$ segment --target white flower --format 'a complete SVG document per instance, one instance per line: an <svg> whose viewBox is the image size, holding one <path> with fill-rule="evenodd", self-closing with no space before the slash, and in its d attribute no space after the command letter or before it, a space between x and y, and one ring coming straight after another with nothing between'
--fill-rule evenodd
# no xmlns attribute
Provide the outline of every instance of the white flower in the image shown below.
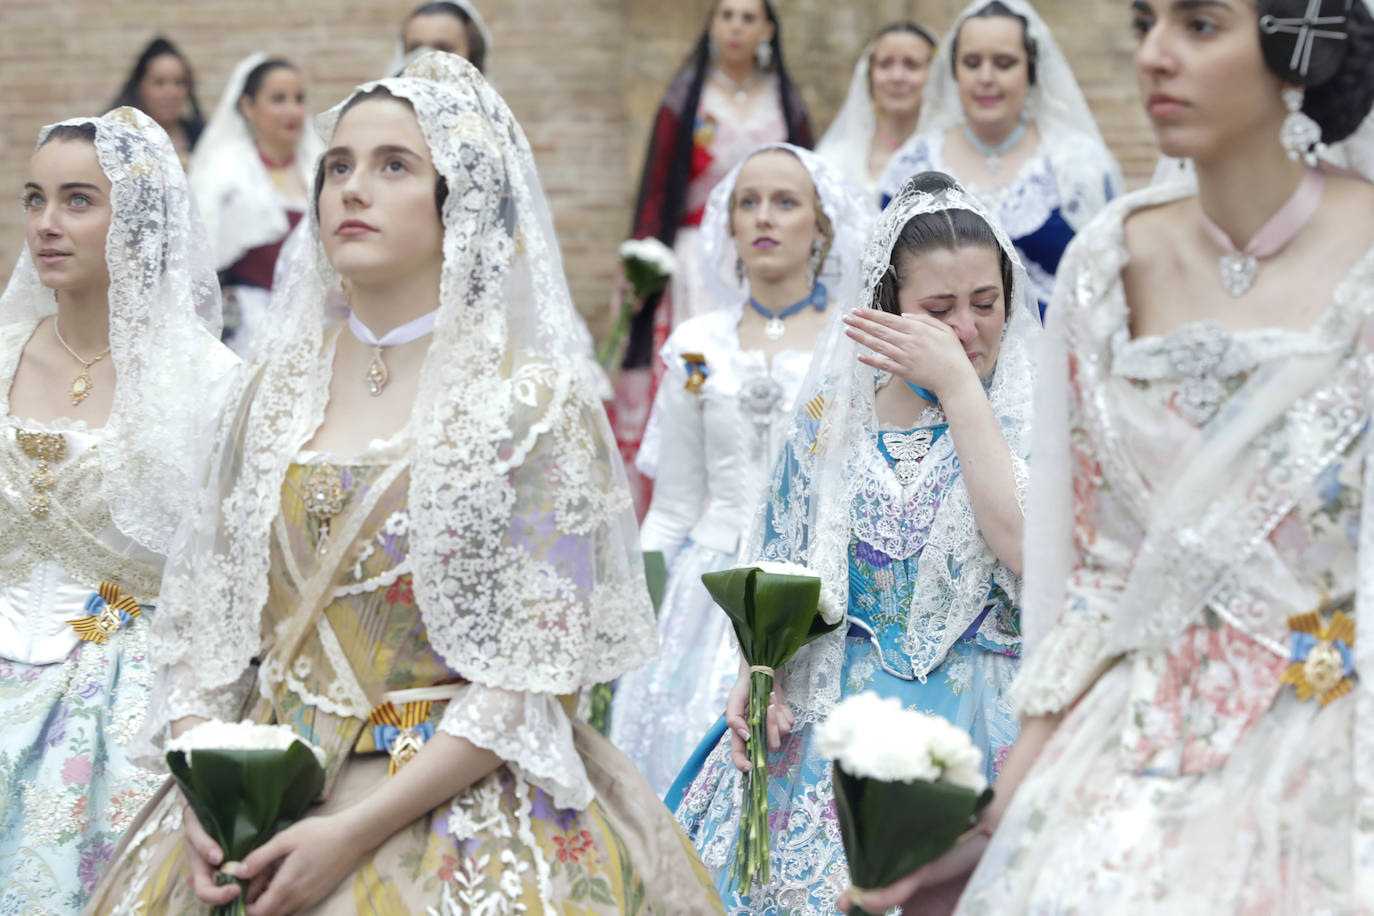
<svg viewBox="0 0 1374 916"><path fill-rule="evenodd" d="M816 571L799 564L775 561L755 561L752 566L771 574L817 578L822 580L819 598L818 610L823 620L828 624L835 624L844 618L843 606L838 598L826 586L824 579Z"/></svg>
<svg viewBox="0 0 1374 916"><path fill-rule="evenodd" d="M617 251L621 262L633 259L653 265L661 276L672 277L677 272L677 260L672 250L657 238L650 237L642 239L631 239L622 243Z"/></svg>
<svg viewBox="0 0 1374 916"><path fill-rule="evenodd" d="M845 771L855 776L889 782L940 781L981 793L987 786L983 770L982 755L966 732L942 718L906 709L897 698L883 698L870 690L850 697L838 704L816 733L817 750L824 756L837 761Z"/></svg>
<svg viewBox="0 0 1374 916"><path fill-rule="evenodd" d="M180 736L166 742L167 751L179 750L192 754L197 750L285 750L298 740L313 752L321 765L325 765L325 754L323 750L303 738L288 726L259 724L247 721L237 723L209 720L195 726Z"/></svg>

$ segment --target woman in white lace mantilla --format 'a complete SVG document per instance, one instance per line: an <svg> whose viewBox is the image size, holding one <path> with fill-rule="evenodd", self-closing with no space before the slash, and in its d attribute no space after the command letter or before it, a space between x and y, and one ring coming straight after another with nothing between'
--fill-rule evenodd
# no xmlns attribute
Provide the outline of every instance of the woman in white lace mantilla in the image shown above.
<svg viewBox="0 0 1374 916"><path fill-rule="evenodd" d="M1027 528L1026 663L1012 691L1024 728L981 826L985 832L927 871L928 879L957 874L983 853L959 907L961 913L1370 913L1374 894L1374 641L1364 632L1374 591L1369 422L1374 360L1374 187L1325 163L1369 162L1374 24L1366 3L1273 0L1185 8L1162 0L1135 4L1136 76L1163 153L1192 160L1195 180L1152 187L1113 203L1070 247L1051 312L1036 412L1035 477ZM1337 36L1312 36L1314 12ZM901 902L901 894L869 901L874 907Z"/></svg>
<svg viewBox="0 0 1374 916"><path fill-rule="evenodd" d="M854 188L813 153L785 144L756 148L713 189L702 224L702 271L717 308L679 325L660 352L666 371L638 460L640 471L655 481L654 497L641 529L642 549L662 552L669 574L658 622L661 658L618 682L610 734L661 795L666 792L698 740L718 716L738 672L738 657L728 620L701 583L700 574L730 567L753 507L760 496L817 343L830 316L856 299L859 253L867 233L870 210Z"/></svg>
<svg viewBox="0 0 1374 916"><path fill-rule="evenodd" d="M0 875L0 911L74 914L81 909L126 827L160 782L159 773L132 763L128 747L145 716L153 679L147 645L149 622L156 618L164 555L201 479L196 456L238 361L218 341L219 297L203 231L193 215L184 174L169 139L150 117L124 107L99 118L76 119L43 128L22 190L27 246L0 300L0 705Z"/></svg>
<svg viewBox="0 0 1374 916"><path fill-rule="evenodd" d="M626 481L591 375L580 361L567 361L575 316L529 142L503 102L469 63L454 55L429 51L397 78L366 84L320 119L321 134L332 138L315 179L311 242L279 291L288 331L257 365L223 427L209 494L168 580L168 616L155 633L153 651L162 666L147 735L155 741L202 718L287 724L325 750L327 783L320 805L241 863L255 913L703 913L719 912L719 903L684 837L627 759L569 713L576 692L647 662L657 648ZM221 856L169 785L143 813L97 894L96 913L179 911L232 898L238 890L212 884ZM321 303L341 277L347 280L352 311L345 323L325 328Z"/></svg>
<svg viewBox="0 0 1374 916"><path fill-rule="evenodd" d="M938 40L935 35L916 23L906 21L891 23L880 30L859 56L844 103L816 146L816 153L847 177L852 184L864 190L876 206L882 203L877 185L894 153L915 133L919 120L925 87Z"/></svg>
<svg viewBox="0 0 1374 916"><path fill-rule="evenodd" d="M770 883L742 894L730 875L742 804L738 769L748 766L743 737L747 672L731 692L724 726L709 735L669 797L733 913L778 912L808 916L831 913L850 878L834 809L831 767L814 745L814 728L841 697L872 690L967 729L983 752L990 783L1017 731L1005 693L1019 664L1020 541L1038 320L1014 247L978 202L943 173L916 175L881 216L864 252L862 304L829 328L807 378L766 494L742 547L740 558L800 563L818 572L833 604L846 610L848 625L806 647L779 672L777 709L769 717L782 739L769 749L768 788L773 829Z"/></svg>
<svg viewBox="0 0 1374 916"><path fill-rule="evenodd" d="M930 169L948 172L981 198L1014 241L1027 270L1042 315L1050 299L1059 263L1068 242L1123 188L1120 168L1108 151L1070 67L1046 23L1027 0L973 0L958 17L934 57L916 134L893 156L878 186L882 199L889 198L909 175Z"/></svg>
<svg viewBox="0 0 1374 916"><path fill-rule="evenodd" d="M193 192L209 235L225 296L225 341L246 360L257 354L274 337L282 321L268 309L276 264L284 242L305 213L308 187L321 147L308 118L302 74L294 64L259 51L238 62L187 166Z"/></svg>

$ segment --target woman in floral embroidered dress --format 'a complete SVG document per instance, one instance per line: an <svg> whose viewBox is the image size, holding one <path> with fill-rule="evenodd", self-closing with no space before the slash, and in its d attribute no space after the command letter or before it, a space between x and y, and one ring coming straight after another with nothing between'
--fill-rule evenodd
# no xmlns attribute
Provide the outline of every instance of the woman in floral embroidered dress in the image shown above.
<svg viewBox="0 0 1374 916"><path fill-rule="evenodd" d="M1017 729L1004 695L1018 664L1020 543L1034 343L1040 325L1013 247L980 206L945 174L914 176L880 219L864 253L864 304L830 327L802 390L809 403L799 409L741 557L802 563L818 571L835 604L847 610L849 626L806 647L780 671L779 692L791 706L771 714L770 731L784 733L769 757L772 850L770 883L753 891L736 887L730 873L740 816L739 768L746 767L744 707L749 675L744 673L729 697L726 722L703 742L704 758L682 772L677 810L727 902L727 911L830 915L849 878L835 814L830 765L814 747L813 728L841 696L872 690L924 712L942 715L969 731L983 751L990 782Z"/></svg>
<svg viewBox="0 0 1374 916"><path fill-rule="evenodd" d="M885 202L909 175L929 169L949 172L980 197L1013 239L1030 278L1042 315L1050 298L1061 256L1072 237L1122 189L1121 171L1105 145L1068 62L1043 19L1028 0L973 0L959 16L934 57L916 132L891 158L878 186Z"/></svg>
<svg viewBox="0 0 1374 916"><path fill-rule="evenodd" d="M955 853L864 902L874 911L903 901L914 887L964 872L983 854L960 905L960 913L1369 913L1374 905L1374 703L1370 636L1354 629L1370 619L1374 568L1369 439L1374 294L1374 189L1356 176L1303 162L1307 153L1372 174L1367 127L1354 134L1374 102L1374 19L1364 3L1226 0L1195 8L1161 0L1135 2L1136 74L1164 153L1192 161L1182 177L1115 202L1069 249L1053 307L1037 405L1036 470L1027 535L1026 631L1030 652L1012 694L1025 723L981 830ZM1258 236L1268 239L1256 258L1227 250Z"/></svg>
<svg viewBox="0 0 1374 916"><path fill-rule="evenodd" d="M330 144L316 175L312 244L288 270L282 301L290 331L257 367L226 423L209 494L168 582L166 615L152 647L162 666L149 737L207 718L282 722L326 750L327 785L321 805L240 863L225 863L171 786L143 812L98 891L92 913L180 912L233 899L238 888L213 884L217 867L252 880L246 893L251 914L715 913L720 903L680 830L625 758L568 713L576 692L645 662L656 646L625 478L585 364L560 358L573 340L574 314L529 144L501 98L458 56L429 51L397 78L363 86L320 121ZM347 278L351 312L348 322L325 329L320 302L341 277Z"/></svg>
<svg viewBox="0 0 1374 916"><path fill-rule="evenodd" d="M193 215L184 174L168 137L149 116L123 107L101 118L76 119L42 129L23 189L27 249L0 301L0 724L0 913L77 914L124 831L160 782L161 765L147 770L132 762L127 749L146 713L153 679L146 633L161 586L162 566L176 520L189 507L201 473L194 460L204 417L223 401L236 360L218 341L219 297L205 236Z"/></svg>
<svg viewBox="0 0 1374 916"><path fill-rule="evenodd" d="M783 59L780 22L771 0L716 0L706 28L662 97L646 153L632 228L634 238L655 237L674 249L679 267L669 289L642 302L635 318L611 408L612 422L641 514L647 510L651 486L632 468L664 368L656 357L671 331L685 321L716 307L700 270L700 227L709 193L751 150L769 143L786 142L809 149L814 142L804 103L791 81Z"/></svg>

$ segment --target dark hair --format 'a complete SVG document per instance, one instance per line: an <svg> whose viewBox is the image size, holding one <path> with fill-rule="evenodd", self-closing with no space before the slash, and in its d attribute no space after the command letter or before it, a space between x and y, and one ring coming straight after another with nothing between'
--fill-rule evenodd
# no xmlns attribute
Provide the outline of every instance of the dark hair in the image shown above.
<svg viewBox="0 0 1374 916"><path fill-rule="evenodd" d="M245 79L242 92L239 98L248 98L255 101L262 88L262 84L267 76L276 69L287 69L298 71L297 67L290 62L279 58L270 58L260 63L249 71Z"/></svg>
<svg viewBox="0 0 1374 916"><path fill-rule="evenodd" d="M188 140L193 146L206 124L196 96L194 75L189 61L166 37L158 36L151 40L138 57L132 70L124 85L110 106L111 109L125 106L143 109L139 87L152 61L159 57L167 55L175 56L181 63L186 73L188 99L191 109L191 117L182 120L182 127L186 132Z"/></svg>
<svg viewBox="0 0 1374 916"><path fill-rule="evenodd" d="M963 22L976 18L1010 18L1019 22L1022 27L1023 46L1026 54L1028 71L1028 85L1036 86L1037 78L1038 47L1034 39L1030 34L1030 24L1027 18L1017 13L1000 0L993 0L968 15ZM951 65L957 76L959 32L956 32L952 39ZM959 31L963 28L961 23Z"/></svg>
<svg viewBox="0 0 1374 916"><path fill-rule="evenodd" d="M1003 250L991 226L978 215L966 209L953 208L945 210L913 216L899 232L890 257L889 266L877 288L873 307L899 315L898 293L904 278L901 273L901 255L919 253L938 248L952 251L968 247L988 247L998 252L1003 293L1004 313L1009 314L1013 280L1013 263L1007 252ZM913 189L933 194L959 187L950 175L936 171L925 171L908 179L899 195Z"/></svg>
<svg viewBox="0 0 1374 916"><path fill-rule="evenodd" d="M869 92L872 93L872 75L874 66L876 62L877 44L884 36L895 34L909 34L914 35L926 41L933 53L938 44L938 39L928 30L913 21L899 21L888 24L878 31L872 40L873 50L869 56Z"/></svg>
<svg viewBox="0 0 1374 916"><path fill-rule="evenodd" d="M396 96L383 86L376 86L368 91L356 93L346 101L340 112L340 119L355 106L363 102L373 100L391 100L399 102L414 111L414 107L408 99ZM324 158L322 157L316 168L313 191L313 204L316 221L319 221L319 202L326 176ZM436 177L434 193L435 204L441 223L443 219L443 208L449 193L449 189L446 179L436 170Z"/></svg>
<svg viewBox="0 0 1374 916"><path fill-rule="evenodd" d="M413 10L406 18L405 25L419 15L450 15L457 19L463 27L468 51L466 59L481 72L485 74L485 57L488 49L482 31L470 15L458 5L450 2L426 2ZM404 44L404 25L401 38Z"/></svg>
<svg viewBox="0 0 1374 916"><path fill-rule="evenodd" d="M655 165L662 154L657 145L664 140L656 126L650 137L640 181L631 235L641 234L640 223L647 222L655 228L650 232L671 248L683 217L694 146L693 126L710 66L710 28L719 0L712 4L705 27L681 68L674 84L685 74L689 76L666 178L657 210L646 218L645 209L655 188ZM772 51L772 68L778 79L781 108L787 132L786 142L809 150L813 144L810 126L804 106L790 79L784 60L780 21L771 0L761 0L765 14L774 29L769 43ZM624 364L625 369L649 365L654 355L653 337L654 317L662 293L649 296L633 319Z"/></svg>
<svg viewBox="0 0 1374 916"><path fill-rule="evenodd" d="M53 127L44 138L39 148L55 141L84 141L95 144L97 133L95 125L89 121L77 124L59 124Z"/></svg>
<svg viewBox="0 0 1374 916"><path fill-rule="evenodd" d="M1306 76L1292 65L1298 36L1292 33L1267 31L1265 25L1272 18L1305 18L1308 0L1259 0L1257 5L1260 16L1259 41L1268 68L1283 80L1303 86L1306 90L1303 111L1321 126L1323 142L1332 143L1345 139L1357 129L1374 105L1374 20L1363 0L1322 0L1318 14L1322 17L1344 17L1344 24L1338 28L1347 36L1342 40L1317 36L1312 41Z"/></svg>

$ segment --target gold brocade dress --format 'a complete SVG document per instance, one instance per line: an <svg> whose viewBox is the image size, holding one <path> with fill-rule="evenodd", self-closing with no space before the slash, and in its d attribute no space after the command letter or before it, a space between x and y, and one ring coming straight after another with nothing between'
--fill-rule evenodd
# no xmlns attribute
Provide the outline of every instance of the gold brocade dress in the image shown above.
<svg viewBox="0 0 1374 916"><path fill-rule="evenodd" d="M394 757L404 761L407 746L452 726L448 706L467 703L472 717L473 690L498 697L523 695L465 684L432 648L412 591L408 562L407 463L403 458L375 464L292 464L282 492L282 509L273 526L270 593L263 614L264 647L243 718L288 724L326 751L327 786L314 815L343 810L386 780ZM559 808L532 769L502 753L506 765L378 844L327 898L308 910L311 914L551 914L722 913L722 905L696 856L667 811L625 758L583 723L572 724L572 744L596 795L584 809ZM189 886L179 796L169 782L128 831L87 913L206 913ZM317 501L336 485L334 514L324 522Z"/></svg>

